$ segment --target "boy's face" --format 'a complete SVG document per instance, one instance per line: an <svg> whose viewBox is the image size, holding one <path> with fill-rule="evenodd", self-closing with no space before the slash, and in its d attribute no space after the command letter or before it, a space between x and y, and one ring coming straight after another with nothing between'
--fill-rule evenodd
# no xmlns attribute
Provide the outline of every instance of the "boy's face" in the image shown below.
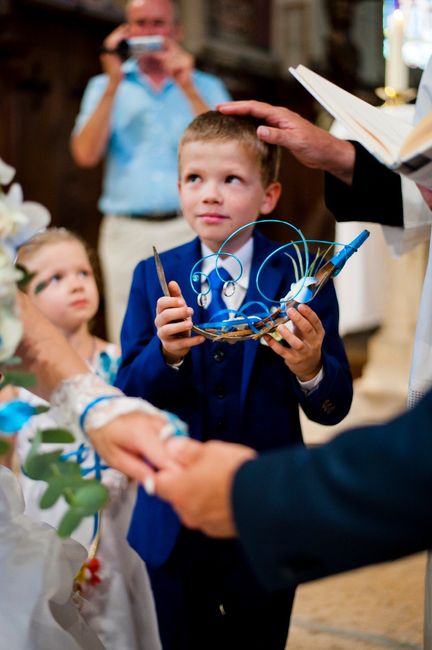
<svg viewBox="0 0 432 650"><path fill-rule="evenodd" d="M280 194L280 183L274 182L264 188L258 162L248 150L237 142L195 141L183 145L180 152L180 176L178 185L181 205L184 217L200 238L212 251L217 251L228 236L240 227L257 219L260 214L268 214L275 206ZM241 247L251 236L253 228L247 228L234 238L226 250L231 253Z"/></svg>

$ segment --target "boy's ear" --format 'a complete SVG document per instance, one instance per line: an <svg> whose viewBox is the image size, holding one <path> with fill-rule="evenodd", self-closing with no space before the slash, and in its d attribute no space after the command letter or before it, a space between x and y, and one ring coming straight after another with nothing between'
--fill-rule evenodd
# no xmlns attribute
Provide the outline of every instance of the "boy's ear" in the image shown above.
<svg viewBox="0 0 432 650"><path fill-rule="evenodd" d="M280 197L282 188L281 183L277 181L272 181L268 186L265 191L265 195L262 202L260 212L262 214L269 214L275 207Z"/></svg>

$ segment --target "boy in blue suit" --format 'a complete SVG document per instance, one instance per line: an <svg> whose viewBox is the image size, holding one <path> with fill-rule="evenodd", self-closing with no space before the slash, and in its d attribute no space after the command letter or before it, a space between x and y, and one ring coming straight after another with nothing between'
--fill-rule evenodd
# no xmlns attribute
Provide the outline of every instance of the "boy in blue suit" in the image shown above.
<svg viewBox="0 0 432 650"><path fill-rule="evenodd" d="M153 258L137 265L122 331L123 360L116 384L127 394L145 398L157 406L172 411L188 424L191 437L201 440L214 439L242 443L260 452L302 442L299 404L310 419L330 426L341 420L349 410L352 397L352 383L347 359L338 331L338 306L333 286L329 282L313 301L314 310L305 304L289 313L295 329L282 328L286 346L267 336L267 347L256 340L232 345L206 342L202 336L191 336L192 316L196 297L190 285L189 274L196 261L218 250L227 237L241 226L274 209L282 188L277 180L279 153L276 147L258 141L255 120L208 112L195 119L186 130L179 147L179 191L184 217L199 236L193 241L161 255L169 283L171 297L162 296ZM268 595L261 589L235 541L212 540L198 532L183 528L170 506L140 489L128 540L147 563L155 597L161 636L164 650L240 650L284 650L294 592L286 589ZM240 259L244 270L233 295L225 298L228 308L238 308L242 303L262 299L256 286L256 275L261 263L278 246L248 227L231 240L225 250ZM277 255L268 264L260 282L261 290L274 300L286 294L295 277L288 256ZM220 265L237 277L239 264L229 256L220 259ZM195 322L208 321L207 308L196 307ZM200 270L205 278L214 264L214 257L207 267L205 260Z"/></svg>

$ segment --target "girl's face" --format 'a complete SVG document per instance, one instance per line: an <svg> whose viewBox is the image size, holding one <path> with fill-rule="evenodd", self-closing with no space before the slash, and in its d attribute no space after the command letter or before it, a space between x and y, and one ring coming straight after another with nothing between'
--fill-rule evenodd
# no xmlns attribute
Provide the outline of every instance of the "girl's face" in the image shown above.
<svg viewBox="0 0 432 650"><path fill-rule="evenodd" d="M32 301L51 322L66 334L71 333L84 324L88 323L96 314L99 303L99 296L93 272L86 252L82 244L77 241L71 240L47 244L43 246L33 254L29 262L25 263L29 271L34 272L35 276L31 281L28 292Z"/></svg>

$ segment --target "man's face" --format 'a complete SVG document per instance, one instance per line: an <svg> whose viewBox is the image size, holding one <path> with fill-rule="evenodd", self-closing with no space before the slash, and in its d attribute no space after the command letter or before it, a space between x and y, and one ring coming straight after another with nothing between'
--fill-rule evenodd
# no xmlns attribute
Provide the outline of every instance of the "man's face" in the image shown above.
<svg viewBox="0 0 432 650"><path fill-rule="evenodd" d="M169 0L136 0L129 5L127 13L128 22L131 37L157 35L169 38L176 38L178 29L175 21L174 8Z"/></svg>

